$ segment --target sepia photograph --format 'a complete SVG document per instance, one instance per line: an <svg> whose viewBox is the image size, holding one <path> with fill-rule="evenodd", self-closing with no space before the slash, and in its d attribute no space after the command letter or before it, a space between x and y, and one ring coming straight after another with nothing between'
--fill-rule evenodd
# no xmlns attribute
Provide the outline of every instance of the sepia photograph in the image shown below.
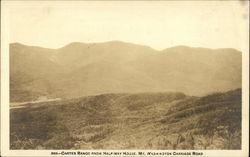
<svg viewBox="0 0 250 157"><path fill-rule="evenodd" d="M93 153L93 151L108 150L109 155L122 156L211 156L229 156L228 150L237 152L230 155L242 157L248 156L249 90L249 1L87 1L1 1L1 8L1 153L5 156L33 155L39 151L48 156L70 155L101 156L107 152ZM216 153L216 151L224 151L224 153Z"/></svg>

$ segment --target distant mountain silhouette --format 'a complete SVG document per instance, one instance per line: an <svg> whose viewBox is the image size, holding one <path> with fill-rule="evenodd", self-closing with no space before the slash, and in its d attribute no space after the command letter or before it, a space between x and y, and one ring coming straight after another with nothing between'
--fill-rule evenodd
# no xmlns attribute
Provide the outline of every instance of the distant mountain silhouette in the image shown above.
<svg viewBox="0 0 250 157"><path fill-rule="evenodd" d="M81 43L75 42L58 49L50 49L32 46L28 46L17 43L10 44L10 98L11 102L17 102L35 100L40 96L46 96L49 98L71 98L89 95L94 95L106 93L124 93L147 92L155 92L178 91L190 95L194 95L198 96L213 92L221 92L241 87L241 52L233 49L220 49L194 48L186 46L178 46L158 51L146 46L116 41L101 43Z"/></svg>

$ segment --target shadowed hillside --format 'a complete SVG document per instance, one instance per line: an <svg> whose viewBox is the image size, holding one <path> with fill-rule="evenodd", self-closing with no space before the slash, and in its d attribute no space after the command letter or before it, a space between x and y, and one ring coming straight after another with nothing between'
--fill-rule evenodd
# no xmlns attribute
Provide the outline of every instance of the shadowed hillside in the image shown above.
<svg viewBox="0 0 250 157"><path fill-rule="evenodd" d="M10 44L10 102L22 102L36 100L43 96L49 98L75 98L83 96L111 93L127 93L150 92L157 92L180 91L190 95L201 96L213 92L221 92L237 88L241 88L241 53L233 49L217 49L195 48L184 46L179 46L170 48L160 51L158 51L146 46L139 45L117 41L102 43L72 43L59 49L49 49L38 47L24 45L16 43Z"/></svg>
<svg viewBox="0 0 250 157"><path fill-rule="evenodd" d="M182 93L157 93L119 94L105 94L101 95L84 97L75 99L65 100L43 103L27 104L20 108L14 108L10 110L10 148L13 149L164 149L241 149L241 89L234 90L222 93L216 93L201 97L188 96Z"/></svg>

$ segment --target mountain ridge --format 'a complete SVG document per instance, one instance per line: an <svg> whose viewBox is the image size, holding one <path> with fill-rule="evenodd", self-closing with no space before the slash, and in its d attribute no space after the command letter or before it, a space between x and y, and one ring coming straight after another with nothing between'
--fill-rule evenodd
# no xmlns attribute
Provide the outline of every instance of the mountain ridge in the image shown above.
<svg viewBox="0 0 250 157"><path fill-rule="evenodd" d="M204 95L211 92L224 91L241 87L241 53L233 49L217 49L195 48L183 46L172 47L163 51L158 51L146 46L116 41L88 44L76 42L59 49L49 49L33 46L26 46L18 43L10 44L10 97L12 102L35 100L40 96L45 96L55 98L70 98L108 93L113 92L117 93L130 92L149 92L174 91L183 92L189 95Z"/></svg>
<svg viewBox="0 0 250 157"><path fill-rule="evenodd" d="M179 93L144 93L133 94L129 93L119 94L105 94L74 99L45 102L41 102L33 104L26 104L19 108L14 108L10 110L10 149L57 149L88 150L92 149L115 150L119 149L126 150L144 149L151 150L240 150L242 142L242 128L241 124L242 120L242 106L241 89L237 89L221 93L215 93L202 97L192 97Z"/></svg>
<svg viewBox="0 0 250 157"><path fill-rule="evenodd" d="M72 42L63 46L62 46L58 48L47 48L43 46L37 46L33 45L25 44L19 42L15 42L8 44L11 45L18 45L32 47L43 48L47 49L56 50L61 49L70 45L80 44L85 45L98 44L113 43L111 42L115 43L118 42L116 43L130 44L140 46L144 46L160 52L168 49L177 48L188 48L203 49L220 50L224 49L228 49L240 52L241 54L241 51L234 48L213 48L203 47L197 46L199 47L193 47L185 45L178 45L165 48L161 49L156 49L146 45L140 44L136 44L131 42L127 42L119 40L109 40L111 41L97 42L77 42L79 41Z"/></svg>

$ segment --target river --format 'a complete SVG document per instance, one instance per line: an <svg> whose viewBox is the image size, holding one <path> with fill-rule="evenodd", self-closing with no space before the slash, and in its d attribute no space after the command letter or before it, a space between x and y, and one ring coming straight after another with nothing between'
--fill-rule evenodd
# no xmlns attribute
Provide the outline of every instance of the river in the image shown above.
<svg viewBox="0 0 250 157"><path fill-rule="evenodd" d="M32 104L44 102L58 101L62 99L60 98L54 98L50 99L46 97L39 97L38 99L34 101L20 102L14 102L10 103L10 109L19 108L27 107L28 105L26 104Z"/></svg>

